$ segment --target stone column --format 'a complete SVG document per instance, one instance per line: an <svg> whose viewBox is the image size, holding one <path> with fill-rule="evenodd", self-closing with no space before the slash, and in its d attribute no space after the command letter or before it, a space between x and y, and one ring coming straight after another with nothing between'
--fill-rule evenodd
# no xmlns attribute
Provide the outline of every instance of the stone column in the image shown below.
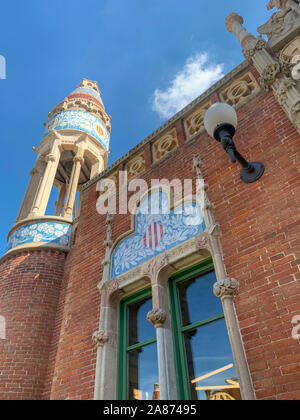
<svg viewBox="0 0 300 420"><path fill-rule="evenodd" d="M234 305L234 298L238 292L239 284L237 280L227 278L222 252L220 240L218 236L212 236L210 239L210 245L213 258L216 275L218 281L214 286L214 294L222 300L223 310L227 327L233 355L240 383L241 393L243 400L255 400L256 398L253 389L252 380L250 374L240 330L239 324Z"/></svg>
<svg viewBox="0 0 300 420"><path fill-rule="evenodd" d="M165 254L157 257L145 266L143 271L151 280L152 290L153 310L148 313L147 320L156 327L157 342L158 362L159 376L160 396L161 400L177 400L178 398L176 375L175 370L175 366L173 342L173 337L171 327L170 307L168 289L168 280L170 276L170 272L161 269L168 267L168 260Z"/></svg>
<svg viewBox="0 0 300 420"><path fill-rule="evenodd" d="M123 294L119 288L115 278L106 283L102 283L99 289L101 293L101 308L99 330L93 334L93 342L97 345L97 356L95 382L94 397L95 400L116 400L117 376L117 342L118 320L118 304Z"/></svg>
<svg viewBox="0 0 300 420"><path fill-rule="evenodd" d="M43 216L45 213L56 174L59 162L60 156L60 151L59 146L55 141L50 152L45 158L46 165L39 188L34 201L29 217Z"/></svg>
<svg viewBox="0 0 300 420"><path fill-rule="evenodd" d="M59 194L58 199L56 203L55 214L55 216L61 216L62 210L63 210L65 197L66 191L66 184L61 184L59 187Z"/></svg>
<svg viewBox="0 0 300 420"><path fill-rule="evenodd" d="M103 267L103 276L98 288L101 294L101 309L100 313L99 330L93 334L93 340L97 347L97 358L94 397L95 400L116 400L116 394L117 360L117 342L118 314L117 305L122 293L116 280L109 280L110 272L110 264L111 248L113 243L111 238L112 234L112 226L114 218L109 213L106 220L107 230L107 236L104 243L105 253L105 257L102 263Z"/></svg>
<svg viewBox="0 0 300 420"><path fill-rule="evenodd" d="M84 162L84 149L79 148L75 157L74 156L74 161L71 175L66 197L65 206L63 216L67 218L72 220L73 216L73 209L75 202L76 195L81 169Z"/></svg>
<svg viewBox="0 0 300 420"><path fill-rule="evenodd" d="M45 169L45 164L42 159L38 159L34 167L30 172L31 177L20 209L16 222L27 218L32 208L36 195L39 190L40 185L42 178L42 174Z"/></svg>
<svg viewBox="0 0 300 420"><path fill-rule="evenodd" d="M100 156L92 162L90 177L90 179L92 179L96 176L98 175L105 169L104 160L102 156Z"/></svg>
<svg viewBox="0 0 300 420"><path fill-rule="evenodd" d="M269 52L266 41L262 37L256 38L247 32L243 25L244 21L242 17L235 13L231 13L226 19L226 26L228 31L233 33L241 44L243 49L243 54L249 61L253 63L261 76L260 82L263 88L267 91L272 91L276 99L285 112L292 123L300 135L300 82L295 81L292 77L291 72L291 67L280 60L275 59Z"/></svg>

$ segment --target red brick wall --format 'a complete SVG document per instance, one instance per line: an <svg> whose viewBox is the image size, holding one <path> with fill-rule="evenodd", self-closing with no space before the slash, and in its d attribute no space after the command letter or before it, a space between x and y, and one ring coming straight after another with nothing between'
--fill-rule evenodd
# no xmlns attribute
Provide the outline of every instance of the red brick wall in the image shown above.
<svg viewBox="0 0 300 420"><path fill-rule="evenodd" d="M235 138L239 150L248 160L262 161L266 168L265 174L259 182L249 185L243 184L239 178L239 166L232 164L220 145L205 134L191 141L183 141L182 120L176 123L180 139L180 148L168 158L148 169L143 176L149 183L152 178L188 178L196 176L191 166L193 157L198 155L204 163L203 173L210 187L209 196L215 207L215 215L222 228L222 241L228 275L237 279L241 286L239 295L236 300L236 307L257 398L262 399L283 398L287 399L300 398L300 345L291 336L292 326L291 321L294 315L300 314L300 249L299 232L300 179L298 165L300 158L300 138L271 94L261 92L238 110L239 129ZM60 302L55 340L52 345L52 356L50 372L54 373L54 379L46 394L52 398L93 398L96 355L96 349L92 342L92 333L98 329L100 300L97 289L102 273L101 261L104 257L103 242L106 234L105 217L96 213L96 183L85 191L75 246L68 258L64 289ZM113 228L113 240L130 229L130 216L116 216Z"/></svg>
<svg viewBox="0 0 300 420"><path fill-rule="evenodd" d="M30 251L8 257L0 266L0 315L5 317L6 323L6 340L0 340L0 399L41 399L48 363L49 351L53 330L59 294L64 271L65 253L61 252L42 250L44 251Z"/></svg>

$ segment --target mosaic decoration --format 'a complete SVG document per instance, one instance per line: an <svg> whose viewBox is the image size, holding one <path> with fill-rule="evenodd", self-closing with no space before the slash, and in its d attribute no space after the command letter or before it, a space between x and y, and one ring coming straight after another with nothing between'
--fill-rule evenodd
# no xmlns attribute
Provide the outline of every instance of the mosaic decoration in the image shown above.
<svg viewBox="0 0 300 420"><path fill-rule="evenodd" d="M79 130L91 135L97 139L103 146L105 150L109 150L109 135L106 129L104 124L92 114L82 111L71 110L69 111L65 111L58 114L52 118L50 120L46 125L45 136L49 134L53 129L58 131L59 130L70 129Z"/></svg>
<svg viewBox="0 0 300 420"><path fill-rule="evenodd" d="M136 216L136 226L135 233L126 238L119 243L114 250L112 257L111 274L111 278L117 277L162 253L194 237L203 232L206 228L202 212L198 204L193 202L188 202L172 211L170 209L168 195L161 191L156 191L142 201Z"/></svg>
<svg viewBox="0 0 300 420"><path fill-rule="evenodd" d="M71 230L71 226L69 224L52 222L38 222L19 227L13 232L9 238L7 247L7 251L20 245L31 243L50 243L57 244L68 247L70 243Z"/></svg>

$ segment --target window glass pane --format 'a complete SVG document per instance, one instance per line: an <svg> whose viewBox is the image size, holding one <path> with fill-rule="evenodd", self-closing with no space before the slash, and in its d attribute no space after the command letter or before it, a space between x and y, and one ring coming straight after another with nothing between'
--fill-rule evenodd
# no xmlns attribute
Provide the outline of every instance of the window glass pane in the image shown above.
<svg viewBox="0 0 300 420"><path fill-rule="evenodd" d="M224 399L241 399L237 377L229 341L225 320L221 320L206 325L194 330L184 333L184 338L191 396L191 400ZM195 390L199 387L202 390Z"/></svg>
<svg viewBox="0 0 300 420"><path fill-rule="evenodd" d="M179 300L181 308L182 326L186 326L202 320L208 319L215 316L223 313L221 301L213 293L213 286L216 281L215 271L202 276L178 284L178 288Z"/></svg>
<svg viewBox="0 0 300 420"><path fill-rule="evenodd" d="M129 395L129 400L159 400L158 370L157 349L157 345L155 342L154 344L146 346L142 348L133 350L128 353Z"/></svg>
<svg viewBox="0 0 300 420"><path fill-rule="evenodd" d="M147 298L132 304L128 305L128 325L129 329L128 336L128 344L129 346L149 340L155 338L156 334L153 325L149 323L146 319L148 312L152 310L152 298Z"/></svg>

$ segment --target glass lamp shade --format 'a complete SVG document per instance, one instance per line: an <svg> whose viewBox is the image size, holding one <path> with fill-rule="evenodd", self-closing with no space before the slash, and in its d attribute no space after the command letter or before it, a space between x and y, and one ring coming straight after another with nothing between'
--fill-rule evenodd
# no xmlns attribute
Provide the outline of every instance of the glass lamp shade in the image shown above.
<svg viewBox="0 0 300 420"><path fill-rule="evenodd" d="M214 134L217 127L221 125L227 124L231 125L236 129L238 124L237 115L235 109L229 105L224 103L216 103L210 107L207 111L204 118L204 122L205 128L208 133L211 137L214 137Z"/></svg>

